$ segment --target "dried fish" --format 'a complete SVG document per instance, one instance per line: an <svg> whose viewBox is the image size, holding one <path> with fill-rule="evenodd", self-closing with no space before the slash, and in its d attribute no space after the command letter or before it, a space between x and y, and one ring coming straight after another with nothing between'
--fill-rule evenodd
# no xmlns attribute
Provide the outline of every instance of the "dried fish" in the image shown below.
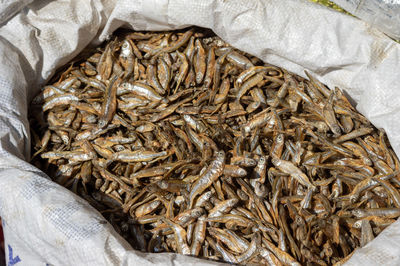
<svg viewBox="0 0 400 266"><path fill-rule="evenodd" d="M308 80L261 61L232 47L207 30L192 28L173 32L144 32L122 33L64 72L56 83L47 85L32 101L31 126L34 139L32 162L57 182L83 197L98 210L135 249L150 252L174 252L203 258L243 264L304 265L331 265L346 260L357 247L364 246L400 215L400 163L387 141L383 130L378 130L353 108L340 89L330 90L307 72Z"/></svg>

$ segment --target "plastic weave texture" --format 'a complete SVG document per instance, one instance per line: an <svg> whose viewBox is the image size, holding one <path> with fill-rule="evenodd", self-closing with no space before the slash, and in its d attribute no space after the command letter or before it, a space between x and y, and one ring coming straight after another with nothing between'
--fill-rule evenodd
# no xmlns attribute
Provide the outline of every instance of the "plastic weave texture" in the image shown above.
<svg viewBox="0 0 400 266"><path fill-rule="evenodd" d="M208 265L217 263L174 254L147 254L133 250L89 204L71 192L54 183L42 172L28 163L30 152L30 137L27 116L28 104L57 68L64 65L88 45L97 45L108 38L119 26L137 30L171 30L195 25L210 28L219 36L237 48L257 56L266 62L277 65L303 76L305 68L333 89L335 85L345 90L357 104L357 108L378 127L385 129L396 152L400 153L400 71L400 46L378 30L357 19L304 0L223 0L132 0L110 1L47 0L21 1L3 1L0 7L0 131L0 215L3 219L8 265ZM358 250L349 261L348 265L400 265L400 224L396 221L364 248Z"/></svg>

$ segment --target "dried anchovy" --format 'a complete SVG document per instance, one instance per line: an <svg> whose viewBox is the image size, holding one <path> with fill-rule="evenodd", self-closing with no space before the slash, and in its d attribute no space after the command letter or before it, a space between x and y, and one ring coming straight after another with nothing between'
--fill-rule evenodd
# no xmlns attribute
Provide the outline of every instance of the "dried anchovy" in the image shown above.
<svg viewBox="0 0 400 266"><path fill-rule="evenodd" d="M191 28L183 31L169 32L137 32L123 33L100 48L85 53L40 92L32 101L31 123L34 153L32 162L59 183L81 196L101 212L121 235L135 248L147 252L173 252L241 264L254 263L281 265L317 264L322 265L343 263L356 248L366 244L400 216L399 161L389 145L384 132L375 128L355 110L340 89L331 90L307 73L308 80L239 51L207 31Z"/></svg>

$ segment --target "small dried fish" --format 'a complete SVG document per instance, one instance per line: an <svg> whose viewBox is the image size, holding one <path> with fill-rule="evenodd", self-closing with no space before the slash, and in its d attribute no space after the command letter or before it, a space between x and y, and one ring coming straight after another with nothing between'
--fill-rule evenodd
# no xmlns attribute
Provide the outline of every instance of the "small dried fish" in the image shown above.
<svg viewBox="0 0 400 266"><path fill-rule="evenodd" d="M365 245L400 216L400 163L387 141L383 130L378 130L353 108L340 89L330 90L307 72L308 80L261 61L234 48L205 29L192 28L173 32L143 32L123 33L82 58L59 76L58 81L45 87L32 101L31 117L33 162L56 182L72 190L93 205L135 249L150 252L173 252L241 264L302 265L330 265L346 261L355 249Z"/></svg>

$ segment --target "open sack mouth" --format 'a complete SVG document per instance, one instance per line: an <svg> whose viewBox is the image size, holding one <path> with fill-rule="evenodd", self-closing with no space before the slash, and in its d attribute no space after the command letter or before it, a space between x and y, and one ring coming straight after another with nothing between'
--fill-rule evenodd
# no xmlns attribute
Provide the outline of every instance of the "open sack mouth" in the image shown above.
<svg viewBox="0 0 400 266"><path fill-rule="evenodd" d="M397 44L357 19L302 1L280 2L210 1L170 1L136 2L125 6L122 2L83 4L72 2L32 3L0 27L0 54L3 59L0 74L3 101L0 107L0 213L3 219L6 244L10 246L12 259L52 264L197 263L303 263L331 264L350 257L349 263L374 261L373 256L363 256L364 252L396 254L396 245L386 239L397 227L398 207L398 160L394 152L400 147L396 120L399 80L396 74L400 50ZM396 256L388 256L386 262L396 260ZM115 30L127 26L136 30Z"/></svg>
<svg viewBox="0 0 400 266"><path fill-rule="evenodd" d="M32 163L49 175L54 181L70 189L94 206L135 249L145 252L171 252L231 263L246 264L303 264L312 262L323 265L346 262L355 249L364 246L400 216L399 160L389 145L383 130L378 130L353 107L340 89L330 90L307 72L308 80L235 49L206 29L190 28L181 31L157 32L121 32L100 47L86 51L53 78L32 101L30 113L34 155Z"/></svg>

